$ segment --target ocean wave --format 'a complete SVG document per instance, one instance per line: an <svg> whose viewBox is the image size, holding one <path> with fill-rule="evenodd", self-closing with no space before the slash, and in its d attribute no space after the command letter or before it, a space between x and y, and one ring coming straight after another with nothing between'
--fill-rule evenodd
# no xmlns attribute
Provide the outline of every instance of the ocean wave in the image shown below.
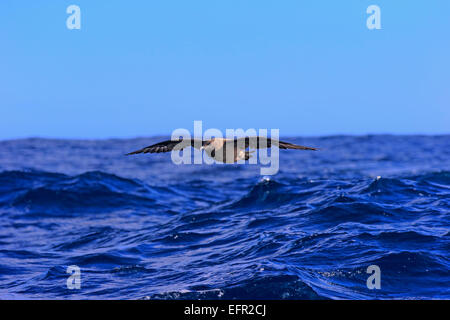
<svg viewBox="0 0 450 320"><path fill-rule="evenodd" d="M137 180L126 179L119 176L98 171L84 173L79 175L71 176L55 173L28 171L9 171L0 173L0 181L2 185L0 192L0 206L18 208L29 214L56 215L70 215L74 213L95 213L119 209L123 210L137 208L146 208L165 207L159 202L154 198L161 198L161 193L159 189L154 190L149 186ZM166 196L169 191L165 190Z"/></svg>
<svg viewBox="0 0 450 320"><path fill-rule="evenodd" d="M177 166L171 163L169 154L124 157L125 151L147 143L147 139L95 141L69 141L34 139L0 142L0 223L0 296L18 298L161 299L406 299L449 298L450 266L448 255L450 248L450 185L450 137L340 136L319 138L292 138L293 142L321 147L320 153L280 152L280 171L277 175L260 178L258 166L196 165ZM66 288L67 266L78 265L81 271L81 290L70 290ZM369 265L378 265L381 270L381 290L369 290L366 285Z"/></svg>
<svg viewBox="0 0 450 320"><path fill-rule="evenodd" d="M148 299L171 300L175 299L196 300L238 300L242 299L269 300L294 300L317 299L327 299L319 295L309 286L300 280L297 276L286 275L284 276L275 276L257 277L234 284L229 285L223 288L217 289L195 288L178 292L171 292L149 296L145 297Z"/></svg>

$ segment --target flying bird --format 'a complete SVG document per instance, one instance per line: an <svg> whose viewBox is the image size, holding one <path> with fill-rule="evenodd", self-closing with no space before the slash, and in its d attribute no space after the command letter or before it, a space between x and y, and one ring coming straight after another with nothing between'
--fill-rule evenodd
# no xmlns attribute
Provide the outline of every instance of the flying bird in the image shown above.
<svg viewBox="0 0 450 320"><path fill-rule="evenodd" d="M220 162L227 163L234 163L240 160L247 160L252 157L251 153L255 151L247 151L251 149L270 148L275 146L281 149L310 150L318 150L315 148L302 146L264 137L254 136L256 137L250 137L230 139L218 138L214 138L206 140L196 139L166 140L127 154L125 155L131 155L145 153L157 153L181 150L188 147L193 147L200 150L204 150L208 156Z"/></svg>

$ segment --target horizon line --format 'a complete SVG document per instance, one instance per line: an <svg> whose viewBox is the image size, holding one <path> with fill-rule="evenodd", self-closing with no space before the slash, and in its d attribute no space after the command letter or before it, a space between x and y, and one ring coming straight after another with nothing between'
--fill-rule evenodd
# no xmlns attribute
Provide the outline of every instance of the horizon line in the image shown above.
<svg viewBox="0 0 450 320"><path fill-rule="evenodd" d="M116 137L113 136L109 137L62 137L40 136L15 137L11 138L0 138L0 142L12 141L27 140L72 140L85 141L108 140L133 140L153 138L164 137L169 137L172 135L164 134L152 134L154 135L142 136ZM360 133L356 134L346 133L341 133L318 135L311 135L307 134L301 135L291 135L293 134L280 135L280 137L289 138L317 138L340 137L353 137L376 136L430 136L428 137L446 136L450 135L450 132L446 133Z"/></svg>

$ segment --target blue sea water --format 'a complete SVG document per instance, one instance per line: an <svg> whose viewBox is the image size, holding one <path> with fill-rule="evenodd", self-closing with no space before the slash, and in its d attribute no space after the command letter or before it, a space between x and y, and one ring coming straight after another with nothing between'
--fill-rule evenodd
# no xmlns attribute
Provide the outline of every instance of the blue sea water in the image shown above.
<svg viewBox="0 0 450 320"><path fill-rule="evenodd" d="M258 165L173 165L169 153L125 157L125 153L159 141L158 137L123 140L65 140L27 139L0 141L0 299L347 299L450 299L450 136L407 136L371 135L366 136L335 136L315 138L284 138L290 142L319 147L321 151L280 150L280 172L273 176L261 177ZM381 272L381 289L368 289L366 285L369 265L378 265ZM81 289L67 289L67 266L80 266Z"/></svg>

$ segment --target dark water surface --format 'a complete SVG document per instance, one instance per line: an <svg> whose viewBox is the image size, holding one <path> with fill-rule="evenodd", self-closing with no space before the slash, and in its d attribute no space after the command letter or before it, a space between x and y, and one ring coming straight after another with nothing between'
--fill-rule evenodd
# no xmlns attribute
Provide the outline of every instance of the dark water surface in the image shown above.
<svg viewBox="0 0 450 320"><path fill-rule="evenodd" d="M318 138L289 138L288 141L321 148L319 152L288 150L280 150L280 172L275 176L261 177L258 165L173 165L169 154L144 155L125 157L124 153L157 142L158 138L92 141L31 139L0 142L0 298L29 299L122 298L126 299L159 298L229 299L238 298L285 299L450 298L450 218L450 136L334 136ZM66 268L75 264L81 268L81 289L68 290ZM377 264L381 271L381 289L368 290L366 268Z"/></svg>

